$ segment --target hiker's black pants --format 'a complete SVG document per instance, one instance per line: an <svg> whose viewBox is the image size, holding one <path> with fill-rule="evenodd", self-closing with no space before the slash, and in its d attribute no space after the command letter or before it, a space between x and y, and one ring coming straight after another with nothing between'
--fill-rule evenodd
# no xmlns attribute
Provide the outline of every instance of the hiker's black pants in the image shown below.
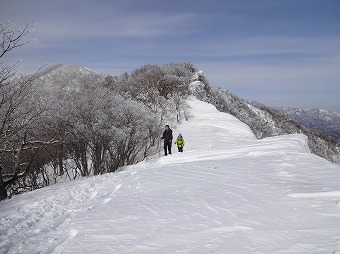
<svg viewBox="0 0 340 254"><path fill-rule="evenodd" d="M178 147L178 152L183 152L183 147Z"/></svg>
<svg viewBox="0 0 340 254"><path fill-rule="evenodd" d="M164 143L164 151L166 156L168 153L168 151L170 155L171 153L172 141L170 140L165 140Z"/></svg>

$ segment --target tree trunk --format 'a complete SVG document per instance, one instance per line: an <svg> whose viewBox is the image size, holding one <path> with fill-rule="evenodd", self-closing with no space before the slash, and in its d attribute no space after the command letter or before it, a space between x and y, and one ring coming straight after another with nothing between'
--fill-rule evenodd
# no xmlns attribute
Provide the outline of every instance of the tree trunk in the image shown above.
<svg viewBox="0 0 340 254"><path fill-rule="evenodd" d="M63 176L64 175L63 160L63 144L61 144L59 150L58 158L59 170L59 176Z"/></svg>
<svg viewBox="0 0 340 254"><path fill-rule="evenodd" d="M85 144L80 150L80 156L82 168L82 176L88 176L89 174L87 159L87 148Z"/></svg>
<svg viewBox="0 0 340 254"><path fill-rule="evenodd" d="M99 144L95 144L94 146L93 153L93 163L94 171L94 175L98 175L101 174L101 163L102 165L101 156L101 146Z"/></svg>
<svg viewBox="0 0 340 254"><path fill-rule="evenodd" d="M7 192L5 184L3 181L2 174L2 170L3 170L0 164L0 201L5 199L9 196L7 196Z"/></svg>

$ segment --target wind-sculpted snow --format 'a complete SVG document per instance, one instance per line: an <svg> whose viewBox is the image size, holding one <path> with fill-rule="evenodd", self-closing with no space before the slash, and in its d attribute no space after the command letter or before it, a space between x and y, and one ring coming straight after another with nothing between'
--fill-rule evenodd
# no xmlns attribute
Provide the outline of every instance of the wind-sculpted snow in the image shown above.
<svg viewBox="0 0 340 254"><path fill-rule="evenodd" d="M219 112L211 105L192 98L189 103L192 107L192 118L178 126L173 135L182 133L186 142L183 153L176 153L175 146L173 155L165 157L161 153L138 164L126 167L121 172L86 178L48 187L14 197L0 203L0 253L7 253L248 253L340 253L340 167L310 153L305 136L296 134L257 140L247 125L227 114Z"/></svg>
<svg viewBox="0 0 340 254"><path fill-rule="evenodd" d="M267 137L297 133L302 133L308 137L308 145L311 152L333 163L336 163L340 165L340 146L339 141L335 138L330 136L325 133L311 129L284 115L273 109L268 108L264 105L254 102L250 104L244 100L227 91L209 85L209 83L205 80L204 82L196 81L191 83L190 89L193 94L200 99L216 106L220 111L229 113L248 125L251 129L256 137L260 139Z"/></svg>

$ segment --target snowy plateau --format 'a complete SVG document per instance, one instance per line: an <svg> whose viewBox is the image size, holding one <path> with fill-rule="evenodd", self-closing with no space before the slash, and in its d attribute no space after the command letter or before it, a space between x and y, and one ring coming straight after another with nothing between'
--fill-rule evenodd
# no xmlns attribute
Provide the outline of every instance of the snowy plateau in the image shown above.
<svg viewBox="0 0 340 254"><path fill-rule="evenodd" d="M13 197L0 203L0 253L184 253L319 253L340 254L340 167L309 152L305 136L300 134L285 135L257 140L248 126L229 114L219 112L210 104L191 98L187 101L191 107L191 118L174 129L174 135L182 133L186 142L183 153L177 153L174 146L172 156L165 156L160 153L135 165L125 167L119 172L85 178L58 184Z"/></svg>

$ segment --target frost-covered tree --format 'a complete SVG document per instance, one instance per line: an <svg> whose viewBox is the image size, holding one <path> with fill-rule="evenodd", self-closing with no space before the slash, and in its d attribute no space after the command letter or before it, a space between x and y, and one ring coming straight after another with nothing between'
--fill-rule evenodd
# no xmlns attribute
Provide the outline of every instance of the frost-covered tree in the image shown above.
<svg viewBox="0 0 340 254"><path fill-rule="evenodd" d="M56 172L66 172L70 178L116 171L121 166L143 159L150 151L155 144L154 139L159 136L160 122L157 115L141 102L119 95L116 90L111 88L112 83L108 82L107 76L104 77L91 72L87 73L82 79L78 78L86 71L80 68L59 66L59 70L55 69L47 75L50 83L56 84L47 90L52 93L48 100L55 100L50 109L53 113L46 124L50 127L46 130L54 130L49 134L62 142L58 152L53 153L57 156L50 162L50 166L54 168ZM78 72L76 84L64 85L70 82L70 78L74 72Z"/></svg>
<svg viewBox="0 0 340 254"><path fill-rule="evenodd" d="M17 123L11 126L12 134L16 139L8 140L9 134L1 136L7 138L6 149L1 150L1 161L7 174L2 186L5 192L14 194L48 185L66 178L73 179L78 177L113 172L125 165L133 164L158 151L159 139L164 121L171 124L186 117L186 105L185 100L190 93L189 84L196 69L191 63L175 63L162 66L154 65L145 65L137 69L130 74L126 73L114 77L97 73L86 68L64 65L57 65L30 76L14 75L12 88L17 86L29 90L29 93L23 92L27 98L20 100L20 106L8 123ZM30 85L19 86L23 82ZM15 130L13 126L23 127ZM40 82L45 85L39 87ZM34 97L34 100L27 99Z"/></svg>
<svg viewBox="0 0 340 254"><path fill-rule="evenodd" d="M155 138L159 136L158 131L161 122L157 122L156 115L140 102L128 100L105 89L100 89L93 93L88 93L82 97L86 100L85 107L78 112L76 124L73 129L74 136L79 138L78 144L82 144L86 146L87 157L91 159L94 174L99 174L116 171L121 166L131 164L144 158L154 144Z"/></svg>
<svg viewBox="0 0 340 254"><path fill-rule="evenodd" d="M0 200L7 197L7 188L15 183L19 179L25 177L31 168L34 161L35 153L37 142L31 139L30 132L34 129L33 125L37 122L45 108L40 103L39 97L37 93L38 83L34 82L36 78L36 74L28 75L18 74L16 71L16 64L4 65L4 57L14 49L25 45L32 42L23 38L30 32L33 26L29 23L23 29L17 29L12 23L0 23L0 34L1 38L0 45L0 137Z"/></svg>
<svg viewBox="0 0 340 254"><path fill-rule="evenodd" d="M110 83L112 89L124 97L141 102L149 108L153 112L159 115L161 120L175 118L179 119L187 107L185 101L185 100L190 93L189 87L192 77L196 70L196 68L193 64L185 62L178 62L161 66L155 65L145 65L135 70L130 74L125 73L113 82Z"/></svg>

